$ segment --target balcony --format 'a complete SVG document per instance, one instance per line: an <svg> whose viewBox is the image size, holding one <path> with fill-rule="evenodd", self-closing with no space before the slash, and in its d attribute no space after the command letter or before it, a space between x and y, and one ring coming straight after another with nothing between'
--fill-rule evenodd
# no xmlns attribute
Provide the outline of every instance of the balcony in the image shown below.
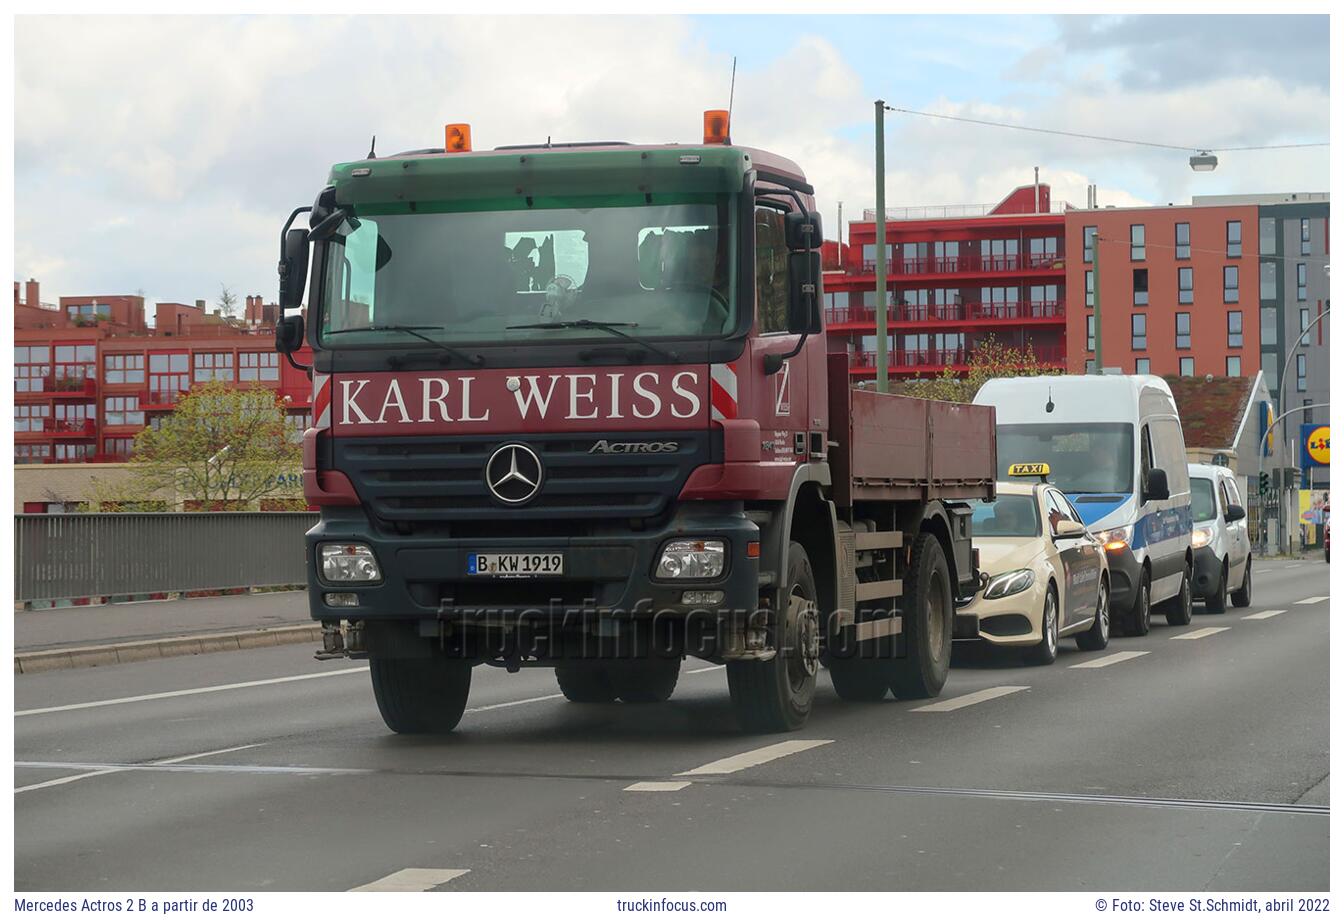
<svg viewBox="0 0 1344 920"><path fill-rule="evenodd" d="M1026 272L1064 272L1064 256L1057 254L1041 254L1020 253L1012 255L983 257L978 254L969 254L953 257L930 257L906 259L894 259L888 262L888 272L892 277L919 275L1021 273ZM876 272L876 260L863 260L861 264L864 275Z"/></svg>
<svg viewBox="0 0 1344 920"><path fill-rule="evenodd" d="M968 368L973 349L959 348L895 349L888 353L889 371L894 374L907 375L940 373L948 368L962 372ZM1063 367L1065 359L1064 347L1060 346L1036 346L1031 348L1039 365L1051 368ZM876 352L852 352L850 358L850 371L859 375L870 374L876 370Z"/></svg>
<svg viewBox="0 0 1344 920"><path fill-rule="evenodd" d="M173 409L184 393L178 390L140 390L139 395L139 408L143 410Z"/></svg>
<svg viewBox="0 0 1344 920"><path fill-rule="evenodd" d="M890 325L928 323L977 323L1051 321L1063 323L1064 318L1063 301L977 302L924 305L892 304L888 309L888 321ZM826 307L827 325L855 324L874 325L876 321L876 310L873 306Z"/></svg>
<svg viewBox="0 0 1344 920"><path fill-rule="evenodd" d="M49 395L58 398L88 398L97 396L97 386L95 378L82 376L58 376L51 378Z"/></svg>
<svg viewBox="0 0 1344 920"><path fill-rule="evenodd" d="M47 433L62 437L90 438L96 435L96 426L93 419L75 420L68 420L45 418L43 422L43 431Z"/></svg>

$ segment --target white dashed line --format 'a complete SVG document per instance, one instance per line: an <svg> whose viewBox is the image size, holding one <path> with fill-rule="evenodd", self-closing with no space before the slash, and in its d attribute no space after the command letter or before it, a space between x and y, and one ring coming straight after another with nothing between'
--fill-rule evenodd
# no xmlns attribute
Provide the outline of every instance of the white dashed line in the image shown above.
<svg viewBox="0 0 1344 920"><path fill-rule="evenodd" d="M62 785L89 778L123 772L126 768L113 767L61 777L52 780L16 788L15 793L25 792ZM153 762L154 766L164 766L178 764L206 757L260 747L264 742L245 745L177 757Z"/></svg>
<svg viewBox="0 0 1344 920"><path fill-rule="evenodd" d="M634 792L677 792L692 785L691 781L646 781L638 782L626 787L623 791Z"/></svg>
<svg viewBox="0 0 1344 920"><path fill-rule="evenodd" d="M1322 601L1328 600L1328 596L1315 596L1313 597L1305 598L1296 602L1297 605L1306 605L1318 603Z"/></svg>
<svg viewBox="0 0 1344 920"><path fill-rule="evenodd" d="M1018 692L1029 689L1027 686L1001 686L986 689L913 709L912 712L949 712Z"/></svg>
<svg viewBox="0 0 1344 920"><path fill-rule="evenodd" d="M1270 609L1246 616L1242 617L1243 620L1260 620L1267 619L1285 613L1285 609Z"/></svg>
<svg viewBox="0 0 1344 920"><path fill-rule="evenodd" d="M679 776L724 775L733 773L823 745L833 743L833 740L793 740L781 742L761 748L717 760L675 775Z"/></svg>
<svg viewBox="0 0 1344 920"><path fill-rule="evenodd" d="M398 871L375 881L349 890L356 892L425 892L468 873L468 869L438 869L408 868Z"/></svg>
<svg viewBox="0 0 1344 920"><path fill-rule="evenodd" d="M1070 666L1070 669L1089 669L1102 668L1147 655L1148 651L1125 651L1094 659Z"/></svg>
<svg viewBox="0 0 1344 920"><path fill-rule="evenodd" d="M726 667L725 665L712 665L714 666L705 667L691 670L686 673L688 674L700 674L720 670Z"/></svg>
<svg viewBox="0 0 1344 920"><path fill-rule="evenodd" d="M563 699L563 694L557 693L542 696L470 708L464 709L464 714L478 713L544 701Z"/></svg>
<svg viewBox="0 0 1344 920"><path fill-rule="evenodd" d="M1228 630L1231 627L1207 627L1176 635L1170 638L1174 640L1189 639L1199 639L1211 636Z"/></svg>

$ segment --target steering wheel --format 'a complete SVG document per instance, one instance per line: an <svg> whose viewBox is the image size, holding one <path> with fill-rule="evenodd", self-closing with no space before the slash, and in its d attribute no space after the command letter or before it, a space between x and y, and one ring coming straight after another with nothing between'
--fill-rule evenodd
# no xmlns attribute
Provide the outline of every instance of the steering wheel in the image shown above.
<svg viewBox="0 0 1344 920"><path fill-rule="evenodd" d="M730 304L726 296L714 286L702 282L678 281L668 285L667 290L680 291L690 291L709 295L709 300L704 326L707 331L721 331L726 323L729 315Z"/></svg>

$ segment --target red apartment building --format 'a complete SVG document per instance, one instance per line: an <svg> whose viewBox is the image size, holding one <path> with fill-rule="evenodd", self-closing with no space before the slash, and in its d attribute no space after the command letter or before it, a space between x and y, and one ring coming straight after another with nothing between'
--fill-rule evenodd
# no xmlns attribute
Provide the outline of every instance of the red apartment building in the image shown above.
<svg viewBox="0 0 1344 920"><path fill-rule="evenodd" d="M1070 247L1065 286L1068 373L1089 371L1095 358L1095 301L1101 296L1102 365L1128 373L1151 373L1161 375L1252 377L1260 370L1260 284L1258 211L1255 205L1069 209L1063 218Z"/></svg>
<svg viewBox="0 0 1344 920"><path fill-rule="evenodd" d="M193 304L157 303L155 327L147 326L143 298L136 296L63 297L57 306L41 304L37 281L15 286L14 414L16 463L114 462L128 458L134 436L171 411L179 398L197 382L215 380L274 389L287 404L287 419L298 437L311 421L311 386L306 375L289 366L274 350L273 336L278 307L249 295L244 320L235 321L207 312L203 300ZM299 355L302 364L311 356Z"/></svg>
<svg viewBox="0 0 1344 920"><path fill-rule="evenodd" d="M1020 186L997 205L889 210L887 224L889 367L892 378L934 377L948 367L965 372L970 351L991 335L1001 344L1031 350L1043 366L1063 368L1065 360L1066 219L1062 209L1052 209L1049 185ZM827 270L824 281L829 350L849 353L852 378L876 377L876 242L875 212L868 211L864 220L849 223L849 246L840 248L838 269ZM833 265L830 251L824 254L828 269Z"/></svg>

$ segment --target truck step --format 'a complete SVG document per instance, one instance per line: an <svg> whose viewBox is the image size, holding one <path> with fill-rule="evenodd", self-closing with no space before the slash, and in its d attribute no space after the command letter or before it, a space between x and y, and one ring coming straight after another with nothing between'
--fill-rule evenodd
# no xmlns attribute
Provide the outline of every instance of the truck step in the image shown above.
<svg viewBox="0 0 1344 920"><path fill-rule="evenodd" d="M900 548L903 544L903 533L899 531L886 531L882 532L855 532L855 549L860 550L865 550L891 548Z"/></svg>
<svg viewBox="0 0 1344 920"><path fill-rule="evenodd" d="M882 580L884 581L861 582L855 588L855 599L859 602L876 599L901 597L903 590L903 582L899 580Z"/></svg>

